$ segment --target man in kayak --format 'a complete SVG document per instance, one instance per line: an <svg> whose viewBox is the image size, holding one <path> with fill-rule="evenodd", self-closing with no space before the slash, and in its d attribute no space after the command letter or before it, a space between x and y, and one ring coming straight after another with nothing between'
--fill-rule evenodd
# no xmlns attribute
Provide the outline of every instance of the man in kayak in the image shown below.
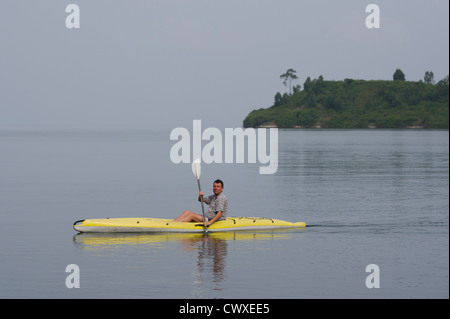
<svg viewBox="0 0 450 319"><path fill-rule="evenodd" d="M203 192L199 192L198 200L204 202L209 205L207 212L205 214L206 220L204 220L203 216L187 210L183 212L180 216L173 220L176 222L203 222L205 226L208 226L219 220L225 220L227 216L228 205L228 201L226 197L223 193L223 183L220 179L216 179L213 184L213 189L214 195L211 195L205 198Z"/></svg>

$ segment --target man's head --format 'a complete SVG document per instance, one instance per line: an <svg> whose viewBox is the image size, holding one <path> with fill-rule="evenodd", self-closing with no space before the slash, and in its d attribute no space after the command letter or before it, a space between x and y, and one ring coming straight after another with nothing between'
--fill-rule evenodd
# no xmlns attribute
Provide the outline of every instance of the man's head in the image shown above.
<svg viewBox="0 0 450 319"><path fill-rule="evenodd" d="M213 191L216 196L220 195L222 193L223 189L223 182L219 179L218 179L213 182Z"/></svg>

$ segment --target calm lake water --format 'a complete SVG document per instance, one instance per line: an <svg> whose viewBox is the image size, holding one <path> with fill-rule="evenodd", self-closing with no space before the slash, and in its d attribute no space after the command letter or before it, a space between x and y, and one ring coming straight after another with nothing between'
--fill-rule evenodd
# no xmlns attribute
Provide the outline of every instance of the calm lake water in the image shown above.
<svg viewBox="0 0 450 319"><path fill-rule="evenodd" d="M212 181L217 178L223 179L231 216L258 216L306 222L308 227L302 230L263 232L241 232L222 234L151 234L91 235L77 234L71 226L74 221L86 218L122 217L147 217L174 218L186 209L202 212L197 199L197 183L188 164L172 164L169 153L174 142L169 139L170 131L120 132L0 132L0 298L327 298L449 298L449 131L407 130L279 130L279 165L276 175L259 175L259 164L203 164L201 180L204 193L212 193ZM80 272L80 288L67 289L66 266L70 264L78 265ZM372 274L365 267L375 263L379 268L380 288L366 288L366 278Z"/></svg>

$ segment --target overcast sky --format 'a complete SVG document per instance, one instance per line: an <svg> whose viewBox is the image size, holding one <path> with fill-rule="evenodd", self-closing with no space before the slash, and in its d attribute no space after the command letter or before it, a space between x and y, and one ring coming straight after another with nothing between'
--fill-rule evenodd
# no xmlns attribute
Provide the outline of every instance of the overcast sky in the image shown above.
<svg viewBox="0 0 450 319"><path fill-rule="evenodd" d="M395 69L399 68L406 74L406 80L419 81L427 71L433 71L436 82L449 74L449 0L303 0L129 0L125 1L79 0L64 1L58 0L2 0L0 7L0 129L168 129L180 127L192 128L192 119L201 119L204 127L240 127L245 116L252 110L272 105L275 93L287 91L279 77L289 68L295 69L299 77L298 84L303 84L307 76L317 78L320 74L327 80L342 80L346 78L391 80ZM80 29L66 28L66 5L76 3L80 9ZM380 29L366 28L366 5L376 3L380 9Z"/></svg>

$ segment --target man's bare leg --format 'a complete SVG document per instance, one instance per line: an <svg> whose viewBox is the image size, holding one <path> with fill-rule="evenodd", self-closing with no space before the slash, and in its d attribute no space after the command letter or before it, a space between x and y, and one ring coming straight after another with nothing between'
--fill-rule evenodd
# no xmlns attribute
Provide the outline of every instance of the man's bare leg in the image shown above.
<svg viewBox="0 0 450 319"><path fill-rule="evenodd" d="M202 222L204 221L203 216L200 215L190 211L186 210L178 217L173 220L176 222Z"/></svg>

